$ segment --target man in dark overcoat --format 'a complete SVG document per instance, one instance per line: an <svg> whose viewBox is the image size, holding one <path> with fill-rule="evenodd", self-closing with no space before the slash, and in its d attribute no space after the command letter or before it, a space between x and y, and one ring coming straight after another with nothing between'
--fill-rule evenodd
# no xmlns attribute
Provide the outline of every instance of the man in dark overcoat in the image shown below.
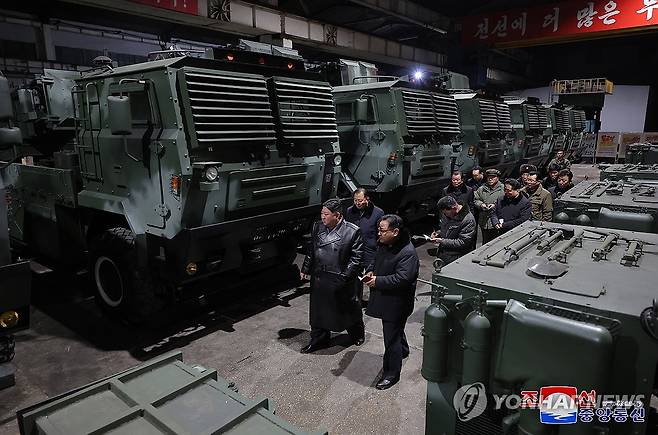
<svg viewBox="0 0 658 435"><path fill-rule="evenodd" d="M370 199L365 189L357 188L353 195L353 205L348 208L345 214L345 219L359 227L364 246L363 263L364 270L368 270L374 261L377 244L377 227L379 219L384 215L383 210L375 205ZM361 286L359 292L359 301L363 302L363 286Z"/></svg>
<svg viewBox="0 0 658 435"><path fill-rule="evenodd" d="M310 353L328 346L332 331L347 331L354 344L361 345L364 341L364 323L357 288L362 285L357 276L362 270L363 244L358 227L343 219L341 202L337 199L330 199L324 203L321 212L321 223L316 221L312 233L312 245L304 260L301 272L304 279L309 273L311 277L310 312L311 341L301 349L301 353Z"/></svg>
<svg viewBox="0 0 658 435"><path fill-rule="evenodd" d="M419 260L414 247L400 217L396 215L384 215L378 224L379 244L372 269L366 274L365 282L370 288L370 300L365 314L382 320L384 340L383 373L376 385L377 389L383 390L389 388L399 381L402 365L402 360L409 355L409 348L404 331L407 319L413 311L417 277L419 272Z"/></svg>

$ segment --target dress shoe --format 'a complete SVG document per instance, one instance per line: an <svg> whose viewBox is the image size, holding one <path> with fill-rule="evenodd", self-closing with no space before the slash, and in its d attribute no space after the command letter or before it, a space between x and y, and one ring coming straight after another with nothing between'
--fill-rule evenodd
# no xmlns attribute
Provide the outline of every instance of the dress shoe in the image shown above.
<svg viewBox="0 0 658 435"><path fill-rule="evenodd" d="M391 387L396 384L399 380L399 378L382 378L376 385L376 389L381 390L385 390Z"/></svg>
<svg viewBox="0 0 658 435"><path fill-rule="evenodd" d="M312 343L312 342L307 345L301 348L300 352L304 354L311 353L325 348L328 347L328 343Z"/></svg>
<svg viewBox="0 0 658 435"><path fill-rule="evenodd" d="M361 346L365 341L365 337L360 337L353 341L353 344L357 346Z"/></svg>

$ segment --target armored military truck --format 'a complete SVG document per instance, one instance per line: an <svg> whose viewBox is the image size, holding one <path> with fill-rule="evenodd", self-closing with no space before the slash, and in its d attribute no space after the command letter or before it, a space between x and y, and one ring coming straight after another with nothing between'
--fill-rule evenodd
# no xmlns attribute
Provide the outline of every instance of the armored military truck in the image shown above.
<svg viewBox="0 0 658 435"><path fill-rule="evenodd" d="M340 160L335 115L330 85L305 72L302 59L270 47L270 52L249 52L231 48L208 50L207 58L175 57L115 68L108 65L79 75L71 92L74 109L75 129L71 166L59 167L57 161L32 166L13 164L4 178L10 193L10 230L13 241L39 256L72 264L87 262L100 304L108 311L134 319L147 317L168 296L187 296L185 285L222 273L228 282L269 266L293 262L298 242L316 216L323 200L334 194Z"/></svg>
<svg viewBox="0 0 658 435"><path fill-rule="evenodd" d="M426 434L467 435L477 434L498 435L514 433L534 435L577 434L643 435L649 433L651 396L657 386L656 371L658 360L658 307L655 288L658 236L654 234L530 221L497 238L433 274L434 301L425 312L422 374L427 381Z"/></svg>
<svg viewBox="0 0 658 435"><path fill-rule="evenodd" d="M548 113L546 108L535 99L530 99L526 100L515 97L513 98L505 99L510 108L514 137L517 145L521 147L521 163L531 164L541 169L548 161L550 157L550 144L551 136L545 133L548 126Z"/></svg>
<svg viewBox="0 0 658 435"><path fill-rule="evenodd" d="M658 198L656 194L657 182L633 180L583 181L559 197L554 203L554 222L630 230L652 233L658 233Z"/></svg>
<svg viewBox="0 0 658 435"><path fill-rule="evenodd" d="M636 164L649 165L658 163L658 144L644 143L634 143L627 146L625 154L625 164Z"/></svg>
<svg viewBox="0 0 658 435"><path fill-rule="evenodd" d="M15 347L14 333L29 327L30 313L31 272L29 262L16 257L11 251L9 238L7 212L7 195L0 177L0 389L15 385L14 368L8 363L13 359ZM14 118L9 95L9 88L7 79L0 72L0 151L9 151L8 155L14 155L16 147L23 143L19 128L11 126L10 122ZM0 176L9 164L0 162ZM16 157L5 157L10 161Z"/></svg>
<svg viewBox="0 0 658 435"><path fill-rule="evenodd" d="M584 131L586 126L586 115L583 110L573 109L569 109L570 132L568 142L566 157L573 161L577 161L580 159L585 148L585 135Z"/></svg>
<svg viewBox="0 0 658 435"><path fill-rule="evenodd" d="M504 101L481 95L471 91L452 91L457 103L464 144L468 149L474 149L479 165L484 168L498 168L501 172L501 177L506 177L514 171L521 157L521 147L513 140L511 115L509 106Z"/></svg>
<svg viewBox="0 0 658 435"><path fill-rule="evenodd" d="M551 154L559 150L568 150L569 144L571 126L569 110L556 105L548 106L549 120L549 125L545 133L546 134L551 136L550 154Z"/></svg>
<svg viewBox="0 0 658 435"><path fill-rule="evenodd" d="M605 167L600 171L600 180L626 180L630 179L647 180L658 180L658 164L651 164L647 165L641 164L614 164Z"/></svg>
<svg viewBox="0 0 658 435"><path fill-rule="evenodd" d="M336 107L338 128L342 153L341 178L344 191L351 192L358 187L364 187L371 191L377 203L386 209L399 211L408 218L421 217L440 194L442 187L446 185L453 170L470 170L475 162L475 155L462 147L457 109L454 98L441 90L416 89L407 81L396 78L368 83L360 83L335 87L333 93Z"/></svg>

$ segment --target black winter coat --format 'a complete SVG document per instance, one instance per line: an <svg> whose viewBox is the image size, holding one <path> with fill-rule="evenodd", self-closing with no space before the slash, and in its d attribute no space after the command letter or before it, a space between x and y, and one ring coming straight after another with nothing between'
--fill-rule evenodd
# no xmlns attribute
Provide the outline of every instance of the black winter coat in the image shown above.
<svg viewBox="0 0 658 435"><path fill-rule="evenodd" d="M384 214L383 210L369 201L368 207L362 212L354 204L348 208L345 215L346 220L358 226L361 231L361 236L364 244L363 263L366 270L374 261L378 238L377 229L378 221Z"/></svg>
<svg viewBox="0 0 658 435"><path fill-rule="evenodd" d="M477 232L477 225L474 216L469 210L468 205L463 204L462 208L455 218L448 218L441 212L441 224L440 235L441 241L439 247L439 256L446 265L474 249Z"/></svg>
<svg viewBox="0 0 658 435"><path fill-rule="evenodd" d="M451 183L443 189L443 196L452 196L458 202L464 204L468 206L470 210L474 210L474 191L463 182L457 189Z"/></svg>
<svg viewBox="0 0 658 435"><path fill-rule="evenodd" d="M379 245L376 253L373 272L376 277L375 286L371 289L366 315L388 321L398 321L407 318L413 311L416 286L419 270L419 260L414 247L411 243L407 234L403 233L392 246Z"/></svg>
<svg viewBox="0 0 658 435"><path fill-rule="evenodd" d="M569 183L569 185L567 185L565 189L561 189L558 184L548 189L551 194L553 199L556 199L562 196L562 194L563 194L575 186L574 185L573 183Z"/></svg>
<svg viewBox="0 0 658 435"><path fill-rule="evenodd" d="M343 219L331 233L320 221L315 223L312 233L312 245L302 267L302 273L311 274L310 316L310 325L315 328L320 328L335 331L342 331L363 320L360 303L357 297L357 291L362 284L358 279L358 275L362 269L363 245L359 228L353 224Z"/></svg>
<svg viewBox="0 0 658 435"><path fill-rule="evenodd" d="M491 216L491 221L493 225L498 224L500 219L503 219L502 232L508 231L526 221L531 219L532 207L530 200L526 196L520 193L517 197L513 199L503 196L497 200L495 208Z"/></svg>

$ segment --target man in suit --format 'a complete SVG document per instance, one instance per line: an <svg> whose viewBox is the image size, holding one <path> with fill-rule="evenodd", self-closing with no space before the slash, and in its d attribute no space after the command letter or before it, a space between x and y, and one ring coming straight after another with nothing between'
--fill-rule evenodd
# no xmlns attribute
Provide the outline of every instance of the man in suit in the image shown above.
<svg viewBox="0 0 658 435"><path fill-rule="evenodd" d="M377 245L377 225L379 220L384 214L383 210L375 205L368 196L366 190L362 188L357 188L353 195L353 205L348 208L345 215L345 219L359 227L360 229L364 247L363 260L363 266L366 271L373 264ZM363 305L363 287L361 284L359 294L359 300Z"/></svg>
<svg viewBox="0 0 658 435"><path fill-rule="evenodd" d="M399 381L403 359L409 355L409 348L404 331L407 319L413 311L416 283L419 271L419 260L402 220L399 216L390 214L382 217L378 225L379 243L375 258L374 264L363 280L370 288L370 300L365 314L382 320L384 340L383 373L375 387L380 390L388 389Z"/></svg>
<svg viewBox="0 0 658 435"><path fill-rule="evenodd" d="M341 202L337 199L330 199L324 203L321 212L321 223L315 222L312 233L312 245L304 261L301 272L303 279L311 275L310 315L311 341L301 349L301 353L310 353L328 346L332 331L347 331L354 344L361 345L364 341L364 325L360 303L357 298L358 289L361 285L357 275L362 271L363 245L359 228L355 225L343 219Z"/></svg>

